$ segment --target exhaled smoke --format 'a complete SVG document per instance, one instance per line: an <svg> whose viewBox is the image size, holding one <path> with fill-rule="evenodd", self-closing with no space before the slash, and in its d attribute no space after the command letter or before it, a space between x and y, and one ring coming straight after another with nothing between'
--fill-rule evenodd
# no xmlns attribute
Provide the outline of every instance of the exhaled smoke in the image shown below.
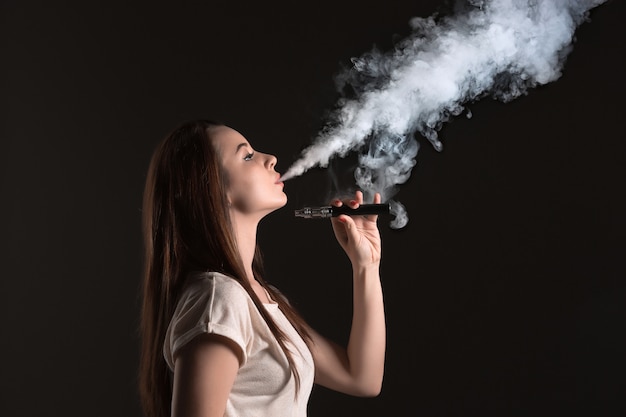
<svg viewBox="0 0 626 417"><path fill-rule="evenodd" d="M414 135L421 134L439 151L443 148L437 134L443 123L462 113L465 104L489 96L506 102L525 94L527 89L559 79L566 56L570 51L576 27L586 19L590 10L607 0L469 0L465 12L449 16L411 19L412 34L397 45L392 52L384 53L375 50L352 60L353 66L337 78L340 90L352 89L352 95L339 101L327 125L282 177L286 180L298 176L315 166L326 167L332 158L345 156L350 151L361 151L355 177L358 186L367 193L381 192L385 202L396 194L397 185L405 182L410 176L419 147ZM408 219L402 205L394 201L395 221L390 225L395 228L404 227Z"/></svg>

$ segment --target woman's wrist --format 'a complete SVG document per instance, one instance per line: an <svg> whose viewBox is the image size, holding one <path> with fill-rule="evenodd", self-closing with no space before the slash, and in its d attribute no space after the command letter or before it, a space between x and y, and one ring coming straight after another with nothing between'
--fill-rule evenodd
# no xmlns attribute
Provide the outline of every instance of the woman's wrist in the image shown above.
<svg viewBox="0 0 626 417"><path fill-rule="evenodd" d="M366 277L374 275L378 276L380 269L380 262L378 261L368 263L353 263L352 266L353 274L355 278L360 277Z"/></svg>

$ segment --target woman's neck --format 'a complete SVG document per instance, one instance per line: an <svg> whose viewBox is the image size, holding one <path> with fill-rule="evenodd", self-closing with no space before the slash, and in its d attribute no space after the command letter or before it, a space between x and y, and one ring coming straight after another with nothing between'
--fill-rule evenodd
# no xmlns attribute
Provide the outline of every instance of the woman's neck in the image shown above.
<svg viewBox="0 0 626 417"><path fill-rule="evenodd" d="M261 302L267 304L272 303L263 287L255 278L252 266L256 250L257 234L257 229L259 221L253 221L244 216L239 216L233 223L233 228L237 245L245 271L246 275L251 287Z"/></svg>
<svg viewBox="0 0 626 417"><path fill-rule="evenodd" d="M241 218L233 222L233 227L238 250L246 273L246 275L251 284L256 284L252 266L256 249L258 221L243 221Z"/></svg>

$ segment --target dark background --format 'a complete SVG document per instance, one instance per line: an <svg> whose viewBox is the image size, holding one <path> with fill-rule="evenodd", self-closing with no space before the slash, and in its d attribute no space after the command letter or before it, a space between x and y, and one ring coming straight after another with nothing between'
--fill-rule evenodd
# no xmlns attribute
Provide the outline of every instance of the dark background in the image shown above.
<svg viewBox="0 0 626 417"><path fill-rule="evenodd" d="M0 284L1 349L0 416L140 416L135 380L138 358L137 330L142 251L140 223L141 194L149 157L158 140L185 119L218 118L241 131L256 148L276 154L283 173L313 137L336 98L332 76L353 57L369 51L374 44L385 50L408 33L410 17L431 15L445 5L444 1L391 1L293 2L291 6L255 3L195 1L161 2L81 1L38 2L2 0L0 11L0 150L1 279ZM624 140L625 2L612 0L597 8L579 29L562 78L506 105L489 99L471 105L473 119L460 118L445 125L441 133L446 148L439 154L424 139L412 177L396 197L410 211L408 227L394 231L381 219L384 252L382 271L388 322L387 370L382 395L373 399L353 398L317 387L310 398L310 416L626 416L625 198L626 146ZM351 286L349 263L334 240L328 222L294 219L292 209L328 201L328 170L315 169L285 184L290 203L261 223L259 239L266 258L268 280L281 288L317 330L340 342L346 341L350 324Z"/></svg>

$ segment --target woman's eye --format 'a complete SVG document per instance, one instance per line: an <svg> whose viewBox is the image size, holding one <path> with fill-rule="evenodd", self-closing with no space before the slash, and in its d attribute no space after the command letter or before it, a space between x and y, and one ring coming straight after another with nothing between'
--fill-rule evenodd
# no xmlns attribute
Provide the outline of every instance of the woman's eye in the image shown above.
<svg viewBox="0 0 626 417"><path fill-rule="evenodd" d="M254 155L254 153L251 153L247 154L244 158L244 160L248 161L252 159Z"/></svg>

